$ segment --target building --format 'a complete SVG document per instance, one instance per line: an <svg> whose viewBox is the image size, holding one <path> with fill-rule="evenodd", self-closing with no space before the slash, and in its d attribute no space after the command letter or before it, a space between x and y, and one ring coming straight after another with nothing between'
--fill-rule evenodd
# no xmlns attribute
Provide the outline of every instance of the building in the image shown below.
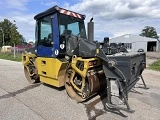
<svg viewBox="0 0 160 120"><path fill-rule="evenodd" d="M122 45L124 45L127 50L132 51L138 51L138 49L143 49L145 52L150 51L160 51L160 41L157 40L157 39L145 37L140 36L136 35L126 34L121 36L113 38L112 38L109 40L111 44L112 43L122 43Z"/></svg>

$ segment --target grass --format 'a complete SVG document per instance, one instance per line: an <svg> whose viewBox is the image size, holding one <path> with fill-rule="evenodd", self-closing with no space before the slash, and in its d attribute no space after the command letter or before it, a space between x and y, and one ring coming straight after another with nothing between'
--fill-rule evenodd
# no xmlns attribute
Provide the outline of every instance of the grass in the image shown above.
<svg viewBox="0 0 160 120"><path fill-rule="evenodd" d="M4 59L13 61L17 61L20 62L21 60L21 55L19 54L20 55L16 55L15 59L14 56L12 53L0 53L0 59Z"/></svg>
<svg viewBox="0 0 160 120"><path fill-rule="evenodd" d="M160 71L160 59L159 59L153 63L150 65L149 64L149 69L156 70L156 71Z"/></svg>

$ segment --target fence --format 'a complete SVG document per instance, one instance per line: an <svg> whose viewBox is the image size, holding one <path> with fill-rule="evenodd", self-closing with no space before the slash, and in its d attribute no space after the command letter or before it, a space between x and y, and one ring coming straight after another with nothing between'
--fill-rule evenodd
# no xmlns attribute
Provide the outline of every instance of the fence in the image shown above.
<svg viewBox="0 0 160 120"><path fill-rule="evenodd" d="M20 55L25 52L25 48L22 48L12 47L11 52L12 53L16 55Z"/></svg>
<svg viewBox="0 0 160 120"><path fill-rule="evenodd" d="M13 55L13 57L19 56L23 53L24 53L26 48L21 48L13 47L9 50L7 52L2 50L1 46L0 49L0 54L9 54Z"/></svg>

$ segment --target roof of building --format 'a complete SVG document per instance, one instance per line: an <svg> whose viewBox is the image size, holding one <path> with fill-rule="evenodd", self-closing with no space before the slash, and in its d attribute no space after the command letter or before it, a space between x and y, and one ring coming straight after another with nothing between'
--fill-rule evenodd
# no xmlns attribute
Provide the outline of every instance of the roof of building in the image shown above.
<svg viewBox="0 0 160 120"><path fill-rule="evenodd" d="M32 48L34 46L30 44L26 44L28 45L16 45L16 47L20 49L27 48Z"/></svg>
<svg viewBox="0 0 160 120"><path fill-rule="evenodd" d="M113 38L110 39L110 43L114 42L118 42L119 44L119 42L123 43L124 41L124 43L129 42L143 42L147 41L145 42L150 41L159 41L157 39L146 37L140 36L138 35L127 34Z"/></svg>

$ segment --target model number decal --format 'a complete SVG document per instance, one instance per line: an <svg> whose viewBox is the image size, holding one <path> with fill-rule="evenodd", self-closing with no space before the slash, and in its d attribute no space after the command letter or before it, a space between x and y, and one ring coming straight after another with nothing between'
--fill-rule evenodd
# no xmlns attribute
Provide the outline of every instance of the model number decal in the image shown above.
<svg viewBox="0 0 160 120"><path fill-rule="evenodd" d="M56 49L55 51L55 55L58 55L59 53L60 52Z"/></svg>
<svg viewBox="0 0 160 120"><path fill-rule="evenodd" d="M60 44L60 48L63 49L64 49L65 45L64 44Z"/></svg>

